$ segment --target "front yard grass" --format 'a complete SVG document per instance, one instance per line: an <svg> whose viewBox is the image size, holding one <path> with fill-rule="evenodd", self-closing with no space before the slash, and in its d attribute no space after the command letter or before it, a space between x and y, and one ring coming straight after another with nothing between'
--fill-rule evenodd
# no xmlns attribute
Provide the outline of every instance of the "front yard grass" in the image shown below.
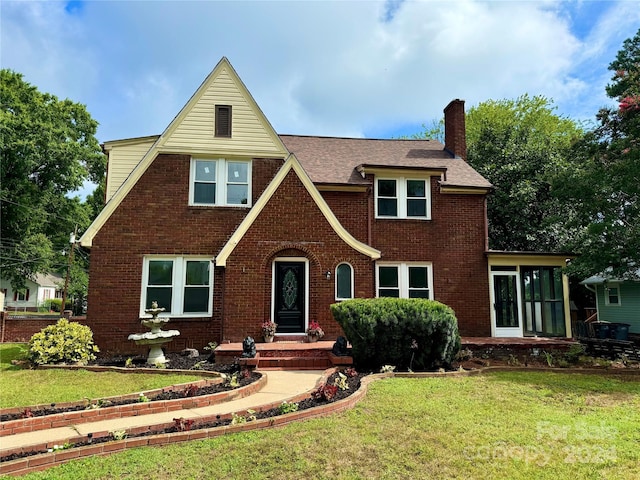
<svg viewBox="0 0 640 480"><path fill-rule="evenodd" d="M138 448L107 457L97 457L76 461L24 477L28 479L198 479L202 478L291 479L309 478L320 479L566 479L638 479L640 473L640 379L550 372L494 372L477 376L421 379L391 378L371 383L367 396L350 411L325 418L303 421L281 428L235 434L210 440L182 443L160 448Z"/></svg>
<svg viewBox="0 0 640 480"><path fill-rule="evenodd" d="M169 374L165 375L143 374L125 374L114 372L104 372L96 373L83 370L39 369L31 370L25 367L13 365L10 361L24 358L23 350L26 344L9 343L0 345L0 408L14 407L82 400L86 398L93 399L148 390L183 383L195 381L201 378L196 375L187 375Z"/></svg>

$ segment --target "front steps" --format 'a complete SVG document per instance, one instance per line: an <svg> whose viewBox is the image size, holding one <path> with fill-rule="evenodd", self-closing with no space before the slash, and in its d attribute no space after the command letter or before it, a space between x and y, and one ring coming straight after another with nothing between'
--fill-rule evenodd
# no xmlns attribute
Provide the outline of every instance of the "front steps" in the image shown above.
<svg viewBox="0 0 640 480"><path fill-rule="evenodd" d="M353 361L349 356L336 356L331 353L335 341L320 341L312 343L304 342L302 338L284 337L277 337L273 343L256 343L256 358L242 358L242 343L231 343L219 345L215 351L215 358L217 363L234 363L237 359L241 365L266 370L323 370L335 366L343 366L352 365Z"/></svg>

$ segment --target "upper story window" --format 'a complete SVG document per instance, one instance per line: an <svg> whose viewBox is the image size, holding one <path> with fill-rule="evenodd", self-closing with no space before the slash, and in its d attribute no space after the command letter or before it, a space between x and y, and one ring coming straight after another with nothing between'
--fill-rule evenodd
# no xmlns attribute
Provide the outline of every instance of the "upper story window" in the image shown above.
<svg viewBox="0 0 640 480"><path fill-rule="evenodd" d="M383 297L406 298L418 298L433 299L432 280L432 270L430 264L399 263L400 264L382 263L377 263L377 297Z"/></svg>
<svg viewBox="0 0 640 480"><path fill-rule="evenodd" d="M190 188L190 205L251 206L250 190L251 161L243 161L219 159L214 160L206 159L191 159Z"/></svg>
<svg viewBox="0 0 640 480"><path fill-rule="evenodd" d="M141 309L141 315L145 309L151 308L152 301L157 301L158 306L166 309L164 313L174 316L211 315L212 311L212 296L211 289L213 282L213 271L210 258L184 257L146 257L144 262Z"/></svg>
<svg viewBox="0 0 640 480"><path fill-rule="evenodd" d="M399 177L397 178L377 178L375 183L376 213L376 218L407 218L430 219L430 179L424 179Z"/></svg>
<svg viewBox="0 0 640 480"><path fill-rule="evenodd" d="M618 284L605 284L605 304L612 306L617 306L621 305L620 289Z"/></svg>
<svg viewBox="0 0 640 480"><path fill-rule="evenodd" d="M215 137L232 137L232 107L229 105L215 105Z"/></svg>
<svg viewBox="0 0 640 480"><path fill-rule="evenodd" d="M335 285L336 289L335 296L336 300L344 300L353 298L353 270L350 264L346 263L340 263L336 269L336 278Z"/></svg>

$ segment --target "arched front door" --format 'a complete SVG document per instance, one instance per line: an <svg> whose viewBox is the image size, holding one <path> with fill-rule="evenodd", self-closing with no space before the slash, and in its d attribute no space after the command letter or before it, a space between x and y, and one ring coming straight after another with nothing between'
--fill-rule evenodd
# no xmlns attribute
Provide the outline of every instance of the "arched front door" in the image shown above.
<svg viewBox="0 0 640 480"><path fill-rule="evenodd" d="M273 319L278 325L277 334L301 334L305 332L307 305L307 262L303 259L295 259L280 259L275 261L273 276L274 280L273 297Z"/></svg>

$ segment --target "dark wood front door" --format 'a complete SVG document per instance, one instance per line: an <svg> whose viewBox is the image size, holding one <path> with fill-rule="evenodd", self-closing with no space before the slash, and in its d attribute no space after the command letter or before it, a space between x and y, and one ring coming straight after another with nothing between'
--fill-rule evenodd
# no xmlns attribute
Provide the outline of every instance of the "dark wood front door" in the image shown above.
<svg viewBox="0 0 640 480"><path fill-rule="evenodd" d="M277 333L303 333L305 325L305 309L306 305L305 292L305 263L293 261L277 261L275 265L274 315L274 321L278 324Z"/></svg>

